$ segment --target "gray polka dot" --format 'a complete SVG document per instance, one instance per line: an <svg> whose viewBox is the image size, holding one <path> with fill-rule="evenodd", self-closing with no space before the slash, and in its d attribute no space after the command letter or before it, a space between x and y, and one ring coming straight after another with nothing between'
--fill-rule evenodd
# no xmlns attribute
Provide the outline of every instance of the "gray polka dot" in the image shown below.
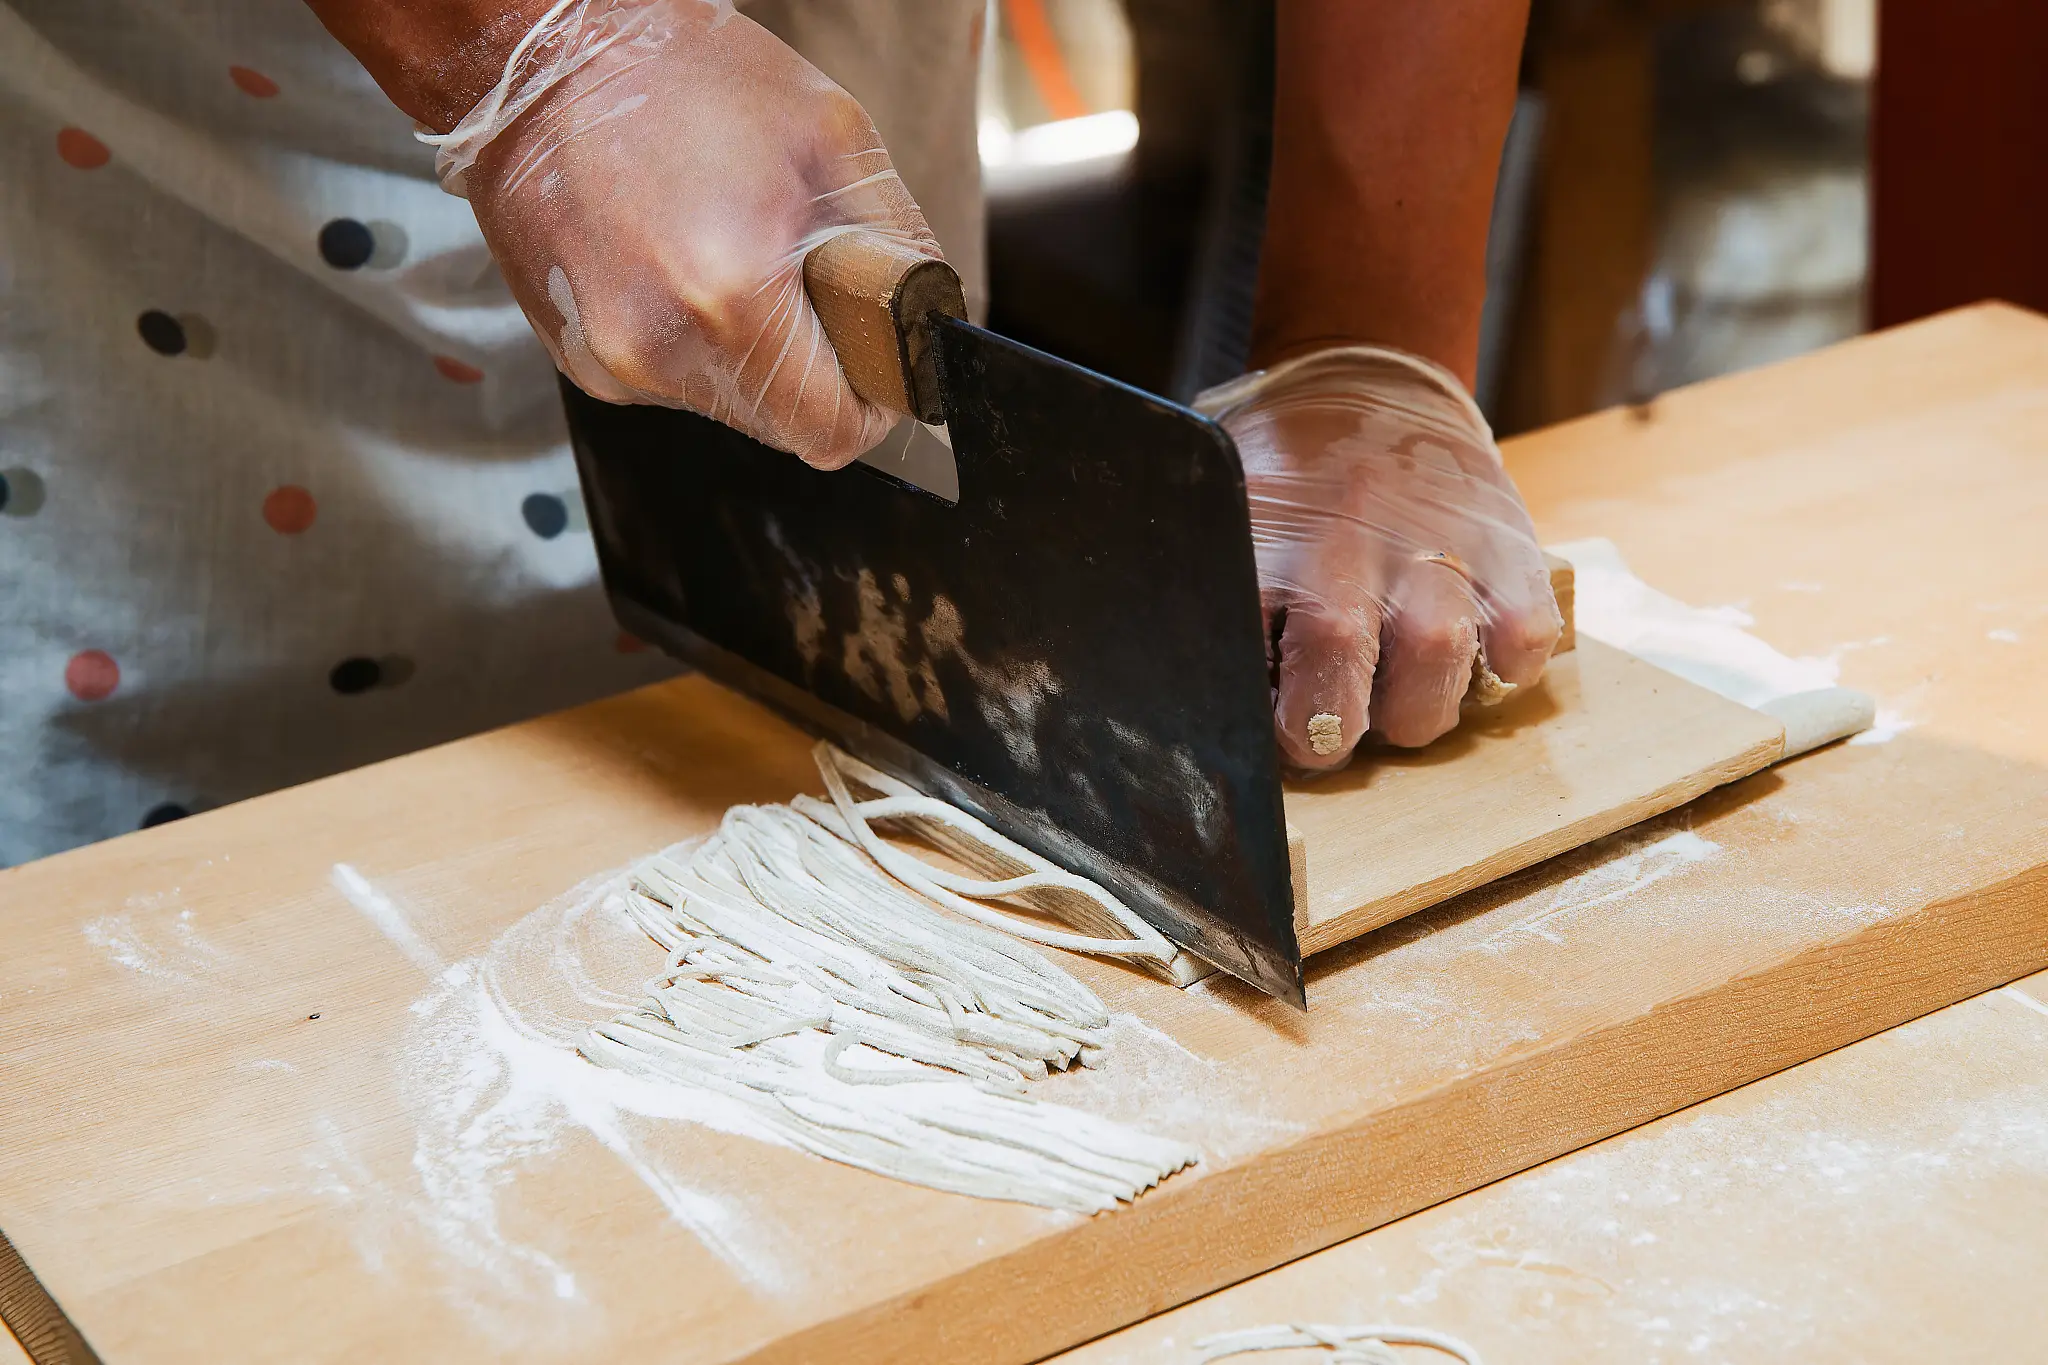
<svg viewBox="0 0 2048 1365"><path fill-rule="evenodd" d="M217 335L211 324L202 316L192 313L181 313L175 318L184 331L186 342L184 354L189 358L204 359L213 355L217 347Z"/></svg>
<svg viewBox="0 0 2048 1365"><path fill-rule="evenodd" d="M403 263L409 248L409 236L400 224L386 220L372 220L366 225L370 232L373 244L371 253L364 264L370 269L389 269Z"/></svg>

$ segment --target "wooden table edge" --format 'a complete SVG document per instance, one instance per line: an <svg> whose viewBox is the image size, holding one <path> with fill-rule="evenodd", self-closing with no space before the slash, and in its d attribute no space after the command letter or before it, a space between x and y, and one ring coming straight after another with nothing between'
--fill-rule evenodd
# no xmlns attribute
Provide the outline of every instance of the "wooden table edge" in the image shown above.
<svg viewBox="0 0 2048 1365"><path fill-rule="evenodd" d="M966 1350L980 1360L1037 1361L1385 1224L2048 967L2048 865L1789 954L1766 969L1659 1004L1623 1023L1553 1042L1491 1072L1447 1083L1408 1101L1227 1171L1177 1187L1170 1182L1132 1205L941 1281L779 1340L741 1359L747 1365L792 1365L822 1359L883 1363L920 1351ZM1294 1201L1325 1215L1308 1227L1259 1228L1244 1210L1280 1205L1263 1187L1312 1179L1318 1170L1353 1172L1369 1163L1399 1174L1394 1188L1356 1180L1328 1182L1324 1198ZM1187 1241L1180 1254L1214 1269L1171 1294L1116 1293L1118 1265L1176 1260L1169 1245L1134 1255L1132 1240ZM1484 1135L1496 1148L1466 1166L1470 1178L1429 1181L1446 1132ZM1556 1127L1550 1101L1565 1091L1596 1097L1569 1128ZM1451 1106L1480 1106L1484 1117L1470 1126L1431 1121ZM1682 1085L1670 1077L1704 1066L1714 1074Z"/></svg>

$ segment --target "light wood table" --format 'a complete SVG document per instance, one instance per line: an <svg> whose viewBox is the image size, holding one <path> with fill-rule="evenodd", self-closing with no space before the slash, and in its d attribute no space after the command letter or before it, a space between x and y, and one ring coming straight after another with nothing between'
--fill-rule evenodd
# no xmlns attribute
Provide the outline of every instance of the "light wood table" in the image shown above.
<svg viewBox="0 0 2048 1365"><path fill-rule="evenodd" d="M1409 1324L1447 1331L1481 1349L1490 1365L1632 1365L1644 1361L1843 1362L1926 1360L2002 1362L2048 1358L2048 974L2007 985L1420 1213L1057 1357L1058 1365L1193 1361L1195 1339L1278 1322ZM2024 773L2048 762L2048 726L2023 679L2048 668L2048 562L2012 533L2023 520L2048 527L2048 322L1995 306L1851 344L1772 372L1722 380L1662 398L1647 422L1608 412L1512 443L1508 458L1548 538L1609 534L1646 579L1696 603L1740 602L1763 636L1790 652L1840 657L1845 683L1874 690L1904 732L1889 743L1814 757L1875 788L1872 827L1832 830L1841 858L1860 859L1882 829L1940 831L1960 868L1975 863L1985 829L1941 804L1877 815L1916 748L1936 746L2024 764L1984 780L2019 797L2005 819L2048 840L2048 807ZM1705 523L1689 513L1787 447L1806 456L1756 492L1756 516ZM1893 554L1845 565L1830 547L1830 530L1895 499ZM1796 830L1803 770L1788 766L1758 807ZM1895 435L1903 413L1922 448L1910 453ZM1233 1359L1312 1362L1308 1352ZM1988 444L2016 458L1984 461Z"/></svg>
<svg viewBox="0 0 2048 1365"><path fill-rule="evenodd" d="M1889 709L1885 741L1819 751L1321 956L1311 966L1307 1018L1220 980L1184 992L1109 966L1067 959L1135 1022L1103 1075L1048 1082L1048 1090L1198 1143L1204 1161L1123 1211L1088 1219L934 1193L694 1126L582 1116L479 1168L469 1134L505 1139L500 1043L450 1053L442 1024L492 943L582 882L709 824L733 801L779 800L813 784L801 735L701 680L682 680L1 873L0 1230L110 1365L243 1355L310 1360L399 1359L1026 1360L1062 1349L2048 965L2048 728L2033 697L2048 642L2048 320L1996 307L1973 311L1527 438L1509 453L1547 540L1611 535L1649 581L1697 604L1745 603L1761 635L1791 653L1829 657ZM17 1318L36 1304L0 1264L0 1289Z"/></svg>
<svg viewBox="0 0 2048 1365"><path fill-rule="evenodd" d="M1862 1365L1868 1362L2023 1362L2048 1356L2048 1043L2048 973L2008 985L1403 1220L1057 1357L1057 1365L1165 1365L1196 1360L1193 1340L1270 1323L1401 1324L1446 1331L1479 1349L1489 1365L1637 1365L1653 1361ZM1233 1358L1313 1365L1305 1353ZM1448 1358L1415 1351L1417 1365Z"/></svg>

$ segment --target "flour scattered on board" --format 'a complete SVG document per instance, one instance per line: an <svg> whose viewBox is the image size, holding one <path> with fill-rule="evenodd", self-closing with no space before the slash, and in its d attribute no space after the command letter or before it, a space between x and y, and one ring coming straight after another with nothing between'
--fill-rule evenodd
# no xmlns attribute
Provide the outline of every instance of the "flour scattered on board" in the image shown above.
<svg viewBox="0 0 2048 1365"><path fill-rule="evenodd" d="M614 1156L677 1223L752 1292L780 1298L805 1291L811 1270L801 1227L787 1225L716 1181L727 1164L711 1153L721 1134L788 1148L790 1144L748 1104L714 1091L595 1066L578 1053L591 1026L641 1004L641 984L660 969L663 954L632 921L621 895L626 872L594 879L507 929L485 952L443 969L415 1003L393 1074L417 1134L411 1165L421 1190L402 1201L405 1221L431 1237L478 1320L540 1298L583 1300L589 1291L557 1253L514 1234L507 1206L522 1188L517 1179L587 1136ZM1104 1119L1171 1099L1172 1119L1186 1119L1205 1143L1249 1144L1272 1126L1228 1103L1206 1111L1189 1099L1191 1083L1213 1068L1129 1015L1112 1020L1113 1072L1089 1085L1058 1078L1059 1102ZM677 1144L700 1159L677 1159Z"/></svg>
<svg viewBox="0 0 2048 1365"><path fill-rule="evenodd" d="M1880 707L1870 728L1849 738L1848 744L1861 746L1886 743L1898 737L1901 733L1914 727L1916 723L1899 708Z"/></svg>
<svg viewBox="0 0 2048 1365"><path fill-rule="evenodd" d="M180 1176L150 1187L139 1216L200 1216L273 1202L326 1207L367 1273L416 1279L503 1350L540 1355L585 1341L613 1291L577 1263L578 1229L594 1219L669 1228L660 1256L706 1283L771 1302L808 1294L833 1268L813 1243L811 1216L788 1186L789 1162L817 1160L795 1152L749 1107L712 1091L595 1066L578 1052L591 1027L635 1006L665 957L625 911L623 869L593 878L513 924L481 952L447 963L433 949L434 906L408 899L405 882L378 882L341 863L326 881L391 947L377 988L411 995L409 1009L362 1010L362 1001L295 997L274 1029L225 1048L220 1084L199 1100L210 1120L156 1156ZM1184 1142L1247 1146L1273 1126L1213 1085L1207 1106L1190 1098L1217 1070L1129 1016L1113 1018L1106 1072L1074 1086L1065 1075L1042 1083L1055 1103L1112 1122L1143 1120L1159 1105ZM147 979L138 988L203 1015L226 996L281 992L280 961L257 948L231 953L209 940L174 888L88 922L81 931L118 969ZM595 1208L559 1207L568 1190L618 1189L639 1190ZM399 1122L359 1123L362 1096L390 1095ZM1079 1214L1026 1208L1021 1215L1058 1227ZM342 1028L352 1044L338 1052L323 1041Z"/></svg>
<svg viewBox="0 0 2048 1365"><path fill-rule="evenodd" d="M636 983L660 958L616 906L618 874L609 874L534 912L501 934L484 953L448 968L414 1005L396 1074L404 1103L418 1127L412 1163L424 1196L414 1212L453 1263L480 1274L491 1292L480 1303L535 1294L574 1299L580 1291L572 1269L507 1232L501 1203L518 1173L559 1152L579 1133L594 1139L622 1163L664 1208L751 1289L774 1296L800 1288L790 1267L798 1263L781 1232L750 1217L744 1204L691 1178L655 1156L633 1119L683 1122L763 1141L777 1141L741 1107L714 1095L681 1090L590 1065L575 1049L588 1026L631 1002L601 982Z"/></svg>
<svg viewBox="0 0 2048 1365"><path fill-rule="evenodd" d="M130 971L168 983L192 986L231 964L230 956L199 932L192 909L178 906L176 890L165 894L130 898L122 912L97 917L80 926L86 941L106 952L116 964Z"/></svg>
<svg viewBox="0 0 2048 1365"><path fill-rule="evenodd" d="M1319 1312L1406 1313L1452 1322L1516 1322L1522 1332L1572 1342L1599 1359L1751 1360L1765 1341L1770 1359L1805 1359L1803 1352L1903 1318L1887 1287L1911 1281L1915 1264L1970 1262L1985 1294L2024 1303L2029 1269L1982 1242L1983 1219L1965 1212L2048 1183L2048 1085L2015 1071L1983 1076L1982 1057L2036 1044L2045 1021L1986 999L1966 1002L1811 1064L1829 1070L1825 1086L1769 1083L1562 1159L1416 1218L1413 1253L1385 1263L1393 1271L1351 1300L1319 1306ZM1798 1256L1728 1256L1730 1246L1800 1249ZM1784 1278L1793 1262L1814 1274Z"/></svg>
<svg viewBox="0 0 2048 1365"><path fill-rule="evenodd" d="M2048 1004L2014 985L2001 988L2001 994L2011 998L2028 1009L2048 1017Z"/></svg>
<svg viewBox="0 0 2048 1365"><path fill-rule="evenodd" d="M1623 650L1740 703L1754 707L1780 697L1837 686L1840 673L1840 657L1788 657L1748 631L1756 619L1739 606L1695 607L1654 589L1633 574L1613 542L1595 538L1548 547L1574 565L1575 623L1581 633Z"/></svg>
<svg viewBox="0 0 2048 1365"><path fill-rule="evenodd" d="M352 906L362 913L393 945L425 973L435 975L443 971L442 959L420 936L407 915L389 896L374 886L349 864L337 863L332 868L331 879L334 886Z"/></svg>
<svg viewBox="0 0 2048 1365"><path fill-rule="evenodd" d="M1687 829L1656 837L1653 832L1620 835L1614 845L1616 855L1558 885L1529 908L1535 912L1515 925L1509 933L1533 935L1562 944L1563 931L1570 916L1631 897L1670 876L1677 875L1722 853L1722 846Z"/></svg>
<svg viewBox="0 0 2048 1365"><path fill-rule="evenodd" d="M1056 1084L1060 1103L1121 1123L1174 1135L1202 1150L1206 1162L1219 1166L1239 1156L1268 1148L1277 1140L1310 1132L1307 1123L1279 1115L1285 1103L1264 1076L1198 1055L1168 1033L1131 1012L1117 1012L1111 1017L1111 1065L1062 1076Z"/></svg>

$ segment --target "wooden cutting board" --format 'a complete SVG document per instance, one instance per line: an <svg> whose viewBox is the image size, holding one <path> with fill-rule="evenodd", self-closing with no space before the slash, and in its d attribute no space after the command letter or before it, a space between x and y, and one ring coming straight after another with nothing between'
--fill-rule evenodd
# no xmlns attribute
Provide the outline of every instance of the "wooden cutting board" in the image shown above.
<svg viewBox="0 0 2048 1365"><path fill-rule="evenodd" d="M394 761L0 874L0 1233L0 1306L40 1360L67 1359L54 1308L109 1362L288 1359L1030 1360L2048 963L2048 743L2016 678L2038 674L2048 626L2035 585L2048 580L2048 321L1990 308L1659 401L1649 421L1606 417L1520 444L1509 456L1548 538L1607 532L1650 581L1694 602L1750 601L1761 635L1795 654L1840 654L1846 676L1921 723L1885 742L1816 753L1713 793L1664 818L1336 948L1311 964L1308 1017L1219 979L1183 992L1113 966L1070 960L1126 1018L1111 1070L1041 1090L1196 1142L1204 1161L1119 1213L1086 1219L918 1190L691 1123L549 1108L550 1077L521 1036L449 1005L514 949L575 970L577 885L713 822L728 803L779 799L814 785L801 739L750 704L690 679Z"/></svg>

